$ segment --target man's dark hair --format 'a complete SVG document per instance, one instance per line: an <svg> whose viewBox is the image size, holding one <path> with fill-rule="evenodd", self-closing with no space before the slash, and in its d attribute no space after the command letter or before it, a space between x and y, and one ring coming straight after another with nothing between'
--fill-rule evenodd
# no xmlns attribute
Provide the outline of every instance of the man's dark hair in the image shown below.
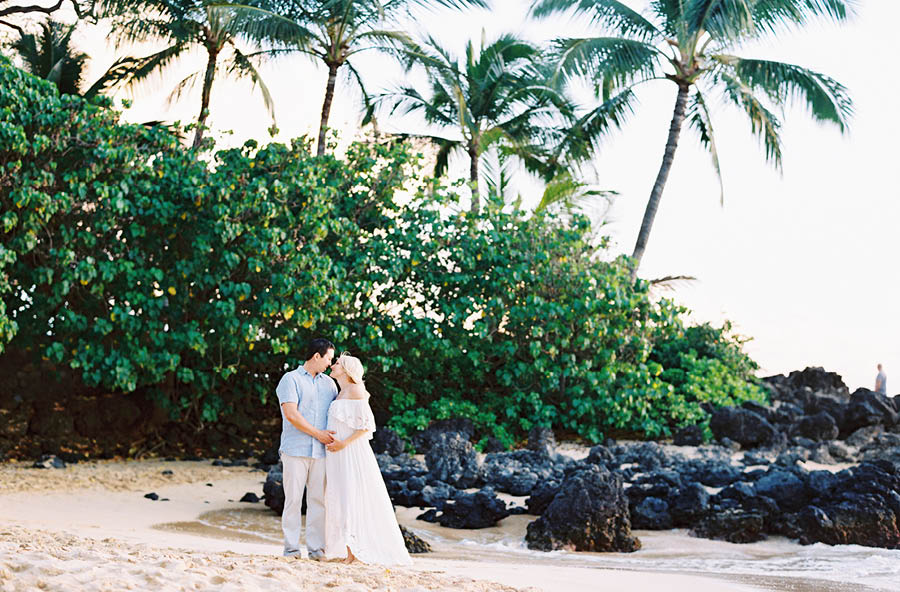
<svg viewBox="0 0 900 592"><path fill-rule="evenodd" d="M306 357L307 361L313 358L317 353L322 357L324 357L329 349L335 349L335 345L327 339L323 338L315 338L310 341L307 348Z"/></svg>

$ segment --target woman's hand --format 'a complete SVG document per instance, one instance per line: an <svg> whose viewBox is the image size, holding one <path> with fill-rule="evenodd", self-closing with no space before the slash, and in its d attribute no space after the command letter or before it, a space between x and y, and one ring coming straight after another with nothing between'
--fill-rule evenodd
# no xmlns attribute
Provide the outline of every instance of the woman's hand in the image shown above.
<svg viewBox="0 0 900 592"><path fill-rule="evenodd" d="M334 439L334 441L330 444L326 445L326 449L331 452L338 452L345 448L346 444L343 440Z"/></svg>

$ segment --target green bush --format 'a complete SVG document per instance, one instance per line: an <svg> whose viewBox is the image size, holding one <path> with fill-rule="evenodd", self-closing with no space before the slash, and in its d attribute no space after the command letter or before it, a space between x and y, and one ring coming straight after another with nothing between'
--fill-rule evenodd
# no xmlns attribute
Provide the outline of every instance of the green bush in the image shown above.
<svg viewBox="0 0 900 592"><path fill-rule="evenodd" d="M392 426L404 435L453 414L471 418L482 431L508 444L534 425L553 427L595 443L608 433L654 438L669 435L675 427L707 419L700 403L731 404L747 398L759 398L762 392L752 384L751 364L736 343L734 351L723 344L721 356L704 358L687 368L685 356L673 358L672 370L685 372L686 380L676 384L667 378L669 369L654 353L658 345L676 348L675 337L683 334L681 309L668 300L653 300L645 282L631 282L627 260L604 261L605 243L597 245L586 218L562 219L549 215L527 218L521 213L489 212L476 219L468 215L447 216L441 202L430 203L424 198L406 212L405 232L390 235L398 251L408 254L410 272L384 293L394 304L394 336L388 340L399 355L397 363L374 370L391 398ZM686 335L701 340L708 335L691 328ZM372 352L372 359L387 357L387 352Z"/></svg>
<svg viewBox="0 0 900 592"><path fill-rule="evenodd" d="M379 163L363 150L345 162L311 157L303 142L291 147L273 145L256 152L254 144L217 154L214 171L163 130L119 124L117 112L57 93L53 87L4 63L0 63L0 132L4 139L0 162L7 182L0 187L4 233L2 239L3 337L13 345L78 370L86 384L123 392L147 388L173 416L213 422L240 400L264 401L286 365L293 364L327 311L326 303L342 298L330 258L321 248L325 239L341 235L348 220L333 216L335 198Z"/></svg>
<svg viewBox="0 0 900 592"><path fill-rule="evenodd" d="M658 340L651 355L651 359L666 368L660 377L674 387L676 393L687 401L712 404L716 406L737 405L746 400L765 402L766 396L755 377L758 365L742 351L743 341L732 334L730 322L718 328L706 323L681 329L677 324Z"/></svg>
<svg viewBox="0 0 900 592"><path fill-rule="evenodd" d="M357 143L341 158L312 156L305 141L259 148L254 143L217 153L207 165L165 130L119 124L116 111L57 93L55 88L0 61L0 222L0 342L77 370L86 384L122 393L145 389L172 415L200 425L229 417L238 408L266 402L283 370L302 362L300 354L309 337L325 335L363 359L375 410L405 437L436 419L461 416L474 420L481 440L492 435L509 446L535 425L552 427L594 443L609 433L659 438L681 425L705 421L704 403L718 405L763 398L751 375L756 368L725 328L683 327L682 310L669 300L652 299L647 283L632 281L626 259L611 260L585 220L489 208L479 216L461 213L454 192L414 178L417 159L403 143Z"/></svg>

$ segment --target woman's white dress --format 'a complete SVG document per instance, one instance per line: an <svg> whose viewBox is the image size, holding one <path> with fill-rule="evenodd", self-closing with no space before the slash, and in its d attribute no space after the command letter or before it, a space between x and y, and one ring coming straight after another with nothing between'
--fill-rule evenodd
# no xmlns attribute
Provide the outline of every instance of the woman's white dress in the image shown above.
<svg viewBox="0 0 900 592"><path fill-rule="evenodd" d="M370 433L356 439L339 452L326 452L326 557L330 559L347 557L347 545L356 558L366 564L391 565L411 564L380 469L369 442L376 428L374 418L367 399L335 399L329 407L327 429L335 431L334 437L342 441L358 430L366 430Z"/></svg>

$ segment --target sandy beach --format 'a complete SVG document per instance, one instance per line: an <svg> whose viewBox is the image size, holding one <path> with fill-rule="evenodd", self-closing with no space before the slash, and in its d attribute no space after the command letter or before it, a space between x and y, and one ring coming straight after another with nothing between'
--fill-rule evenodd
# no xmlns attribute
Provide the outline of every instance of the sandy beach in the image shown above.
<svg viewBox="0 0 900 592"><path fill-rule="evenodd" d="M731 591L738 592L773 588L693 575L593 568L523 561L503 561L500 554L467 557L466 550L415 557L411 568L389 569L374 566L326 564L280 557L280 545L269 536L234 527L219 527L199 517L247 512L266 522L269 532L277 532L277 522L263 505L237 502L246 491L260 494L265 474L245 467L213 467L209 462L105 461L81 463L62 469L33 469L24 463L0 464L0 591L43 590L268 590L272 589L358 591L366 590L545 591L614 590ZM142 497L152 491L161 497L157 502ZM401 512L401 523L411 518Z"/></svg>

